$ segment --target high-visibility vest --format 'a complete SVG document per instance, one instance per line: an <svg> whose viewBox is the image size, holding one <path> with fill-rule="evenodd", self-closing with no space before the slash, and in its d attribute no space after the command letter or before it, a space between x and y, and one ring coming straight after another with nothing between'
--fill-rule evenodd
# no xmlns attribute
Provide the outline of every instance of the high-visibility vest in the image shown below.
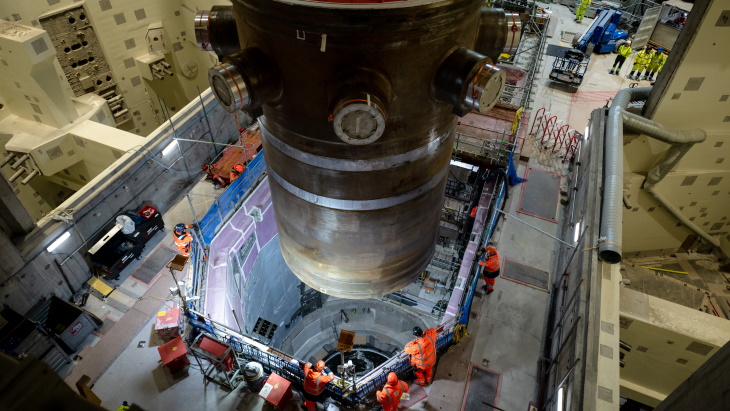
<svg viewBox="0 0 730 411"><path fill-rule="evenodd" d="M321 394L324 390L326 385L333 379L331 376L325 375L324 376L322 372L318 372L306 365L304 371L304 390L309 393L313 395L317 395Z"/></svg>
<svg viewBox="0 0 730 411"><path fill-rule="evenodd" d="M649 62L651 58L651 57L647 52L642 50L638 52L635 58L634 63L635 65L646 66Z"/></svg>
<svg viewBox="0 0 730 411"><path fill-rule="evenodd" d="M402 381L398 381L398 385L395 387L386 384L382 391L378 391L377 399L379 403L387 405L397 406L403 393L408 391L407 385Z"/></svg>
<svg viewBox="0 0 730 411"><path fill-rule="evenodd" d="M488 246L490 247L486 247L484 258L484 260L479 261L479 265L485 267L485 270L489 272L494 272L499 270L500 266L499 255L494 247Z"/></svg>
<svg viewBox="0 0 730 411"><path fill-rule="evenodd" d="M407 344L404 351L411 355L411 365L418 368L429 368L436 364L436 339L437 337L435 329L431 328L424 332L423 336L412 341Z"/></svg>
<svg viewBox="0 0 730 411"><path fill-rule="evenodd" d="M185 231L179 234L177 234L174 230L173 232L174 242L176 246L180 247L184 247L188 245L193 239L191 235L188 230L185 230Z"/></svg>
<svg viewBox="0 0 730 411"><path fill-rule="evenodd" d="M655 70L662 67L666 61L667 56L665 54L661 53L656 53L651 59L650 64L649 62L649 67Z"/></svg>
<svg viewBox="0 0 730 411"><path fill-rule="evenodd" d="M480 261L480 265L484 266L486 271L490 272L494 272L499 270L500 268L499 258L498 254L489 257L484 261Z"/></svg>
<svg viewBox="0 0 730 411"><path fill-rule="evenodd" d="M631 47L627 44L623 43L625 44L621 44L618 48L618 54L622 56L627 57L632 53L632 51Z"/></svg>

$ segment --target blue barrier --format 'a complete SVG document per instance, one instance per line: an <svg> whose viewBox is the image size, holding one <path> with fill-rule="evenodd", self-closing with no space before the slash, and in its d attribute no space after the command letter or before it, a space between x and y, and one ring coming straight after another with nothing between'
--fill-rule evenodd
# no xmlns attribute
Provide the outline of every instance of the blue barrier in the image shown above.
<svg viewBox="0 0 730 411"><path fill-rule="evenodd" d="M224 222L223 220L238 206L249 189L252 189L258 180L258 178L264 171L266 166L263 154L259 153L249 162L247 167L243 174L225 189L224 193L219 197L215 201L206 214L200 221L199 226L205 244L209 245Z"/></svg>
<svg viewBox="0 0 730 411"><path fill-rule="evenodd" d="M497 199L491 207L492 213L489 224L487 226L487 233L482 244L486 245L491 238L498 221L500 207L504 197L505 192L507 189L507 181L504 181L499 192ZM468 324L470 309L479 278L478 271L477 272L473 279L466 298L462 307L461 316L459 320L459 324Z"/></svg>

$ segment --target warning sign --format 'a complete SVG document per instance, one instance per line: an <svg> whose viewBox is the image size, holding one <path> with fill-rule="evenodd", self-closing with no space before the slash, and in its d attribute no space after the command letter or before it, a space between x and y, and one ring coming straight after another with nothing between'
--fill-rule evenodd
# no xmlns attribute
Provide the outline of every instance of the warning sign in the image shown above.
<svg viewBox="0 0 730 411"><path fill-rule="evenodd" d="M83 328L83 324L79 321L78 321L71 327L70 332L73 336L77 335L79 331Z"/></svg>

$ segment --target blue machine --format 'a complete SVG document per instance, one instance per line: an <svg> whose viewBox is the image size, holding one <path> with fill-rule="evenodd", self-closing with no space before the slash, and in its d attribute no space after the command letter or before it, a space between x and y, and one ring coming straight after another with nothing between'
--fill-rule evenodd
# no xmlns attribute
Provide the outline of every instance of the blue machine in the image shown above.
<svg viewBox="0 0 730 411"><path fill-rule="evenodd" d="M616 10L606 9L599 9L593 23L574 46L575 48L580 50L589 55L593 52L600 53L606 53L613 52L617 41L628 38L627 33L617 29L622 13Z"/></svg>

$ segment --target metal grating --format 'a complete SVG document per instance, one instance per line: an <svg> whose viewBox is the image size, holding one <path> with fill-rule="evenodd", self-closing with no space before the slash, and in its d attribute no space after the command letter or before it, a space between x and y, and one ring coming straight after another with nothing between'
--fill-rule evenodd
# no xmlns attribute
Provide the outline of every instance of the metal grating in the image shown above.
<svg viewBox="0 0 730 411"><path fill-rule="evenodd" d="M517 212L533 216L545 220L557 223L556 215L557 215L561 177L557 174L544 170L528 167L525 177L528 181L522 185L522 189L518 206Z"/></svg>
<svg viewBox="0 0 730 411"><path fill-rule="evenodd" d="M633 320L625 317L620 317L620 322L619 320L620 326L620 328L624 329L628 329L631 325L633 322Z"/></svg>
<svg viewBox="0 0 730 411"><path fill-rule="evenodd" d="M712 177L708 183L708 186L712 186L717 185L722 181L723 177Z"/></svg>
<svg viewBox="0 0 730 411"><path fill-rule="evenodd" d="M497 405L499 393L500 374L495 373L490 370L480 367L472 365L471 371L468 377L466 390L462 406L462 410L472 410L490 408L483 405L485 404L492 404Z"/></svg>
<svg viewBox="0 0 730 411"><path fill-rule="evenodd" d="M638 346L637 349L637 351L642 352L647 352L648 350L648 348L643 346Z"/></svg>
<svg viewBox="0 0 730 411"><path fill-rule="evenodd" d="M172 259L177 253L169 248L163 247L158 247L132 274L133 277L146 284L150 284L155 277L164 269L166 264L172 260Z"/></svg>
<svg viewBox="0 0 730 411"><path fill-rule="evenodd" d="M519 263L513 260L506 259L504 263L503 272L503 276L508 279L511 279L519 283L532 286L543 290L548 291L549 283L549 276L548 272L539 269L525 264Z"/></svg>
<svg viewBox="0 0 730 411"><path fill-rule="evenodd" d="M688 360L681 358L679 358L675 361L678 363L684 365L688 363Z"/></svg>

